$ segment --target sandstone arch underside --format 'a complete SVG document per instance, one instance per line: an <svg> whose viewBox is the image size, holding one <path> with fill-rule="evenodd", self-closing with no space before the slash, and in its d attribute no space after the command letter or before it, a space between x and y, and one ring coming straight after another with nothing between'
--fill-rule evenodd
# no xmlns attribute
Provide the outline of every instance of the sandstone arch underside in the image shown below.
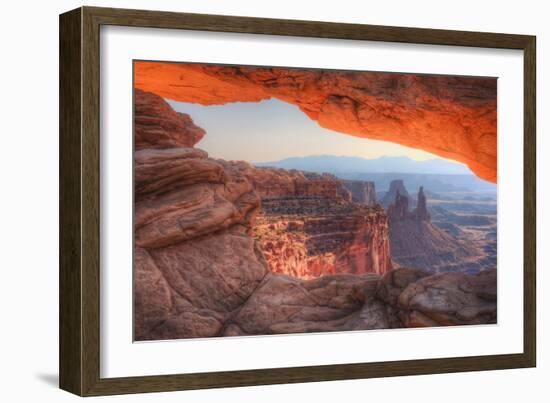
<svg viewBox="0 0 550 403"><path fill-rule="evenodd" d="M478 177L496 184L497 178L497 84L495 78L466 77L302 69L255 67L245 67L149 62L135 62L134 67L134 87L175 101L196 103L204 105L217 105L232 102L256 102L273 98L296 105L309 117L325 128L354 136L388 141L430 152L439 156L467 164Z"/></svg>

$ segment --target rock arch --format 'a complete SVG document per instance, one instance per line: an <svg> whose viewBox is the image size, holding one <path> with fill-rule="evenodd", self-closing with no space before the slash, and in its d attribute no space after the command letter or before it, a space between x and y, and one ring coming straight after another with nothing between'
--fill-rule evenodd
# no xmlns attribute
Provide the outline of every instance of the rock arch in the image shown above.
<svg viewBox="0 0 550 403"><path fill-rule="evenodd" d="M274 98L296 105L309 117L325 128L355 136L388 141L419 149L466 164L480 178L497 183L497 145L496 78L486 78L426 75L282 68L220 66L211 65L146 62L136 62L134 66L134 83L135 87L175 101L212 105L233 102L254 102Z"/></svg>

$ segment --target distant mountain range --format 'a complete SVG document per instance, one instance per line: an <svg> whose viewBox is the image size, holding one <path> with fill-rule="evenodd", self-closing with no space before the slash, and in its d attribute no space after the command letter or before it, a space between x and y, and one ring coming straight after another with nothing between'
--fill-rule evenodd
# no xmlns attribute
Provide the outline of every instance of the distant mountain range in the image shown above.
<svg viewBox="0 0 550 403"><path fill-rule="evenodd" d="M321 173L326 172L335 174L350 173L398 173L421 174L467 175L474 175L467 166L440 159L436 159L421 161L416 161L407 157L381 157L374 159L369 159L358 157L339 156L327 155L321 155L319 156L293 157L277 161L257 163L253 164L260 167L274 167L288 169L294 169Z"/></svg>

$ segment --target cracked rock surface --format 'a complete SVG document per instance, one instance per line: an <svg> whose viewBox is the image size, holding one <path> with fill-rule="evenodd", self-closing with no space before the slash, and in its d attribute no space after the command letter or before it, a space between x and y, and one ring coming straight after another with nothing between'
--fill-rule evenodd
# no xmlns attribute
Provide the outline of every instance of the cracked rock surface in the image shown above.
<svg viewBox="0 0 550 403"><path fill-rule="evenodd" d="M135 87L175 101L198 103L204 105L219 105L231 102L254 102L274 98L294 105L322 127L349 135L387 141L427 151L440 156L467 164L473 172L481 178L496 183L497 159L497 80L493 78L444 76L433 76L417 74L397 74L376 72L333 71L309 69L221 66L201 64L142 62L135 64Z"/></svg>
<svg viewBox="0 0 550 403"><path fill-rule="evenodd" d="M251 235L252 222L260 207L260 198L249 180L238 167L209 158L206 153L193 147L201 136L189 117L168 113L161 98L136 91L137 102L143 104L136 112L136 121L143 121L140 111L151 112L145 102L154 102L157 109L164 111L165 121L142 126L141 140L136 142L135 164L134 271L134 326L136 340L152 340L243 335L377 329L404 327L496 323L496 271L488 271L473 275L458 273L431 274L421 270L402 268L391 270L383 274L337 274L306 280L272 272L257 242ZM146 130L165 131L163 147L149 147L150 133Z"/></svg>

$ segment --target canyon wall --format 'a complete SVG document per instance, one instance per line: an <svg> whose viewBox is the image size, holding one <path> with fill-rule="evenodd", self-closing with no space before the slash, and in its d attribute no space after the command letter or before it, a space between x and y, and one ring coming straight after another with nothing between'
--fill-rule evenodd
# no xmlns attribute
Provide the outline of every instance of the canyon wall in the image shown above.
<svg viewBox="0 0 550 403"><path fill-rule="evenodd" d="M449 273L434 275L423 271L407 269L390 270L383 274L337 274L306 280L271 271L266 249L253 237L262 202L262 209L288 213L305 201L303 210L315 213L322 206L324 215L300 222L276 220L281 235L291 236L310 233L310 244L281 238L288 248L305 246L303 251L308 257L311 244L316 253L329 253L333 248L332 239L341 243L340 233L351 233L353 225L359 241L351 240L359 256L374 256L361 248L368 247L368 241L388 233L380 224L387 221L386 215L375 208L349 202L349 194L327 186L305 186L308 196L280 197L286 187L277 186L277 197L261 200L269 186L258 192L250 178L250 166L209 158L206 152L192 147L205 132L193 124L190 116L170 112L165 101L159 97L136 90L135 114L134 251L134 333L136 341L225 336L396 328L407 326L435 326L451 324L495 323L496 317L496 279L494 271L477 276ZM333 211L347 212L329 221ZM297 253L288 253L289 265ZM333 180L322 176L314 181ZM360 214L349 207L358 205ZM353 247L347 254L353 259ZM365 267L364 262L356 261L358 266ZM383 261L390 256L379 256L379 260Z"/></svg>
<svg viewBox="0 0 550 403"><path fill-rule="evenodd" d="M409 210L409 203L410 197L401 194L402 190L407 191L404 187L400 190L396 184L394 202L388 207L387 211L389 222L392 258L394 262L401 266L419 268L435 272L439 271L460 270L469 266L470 262L480 258L481 254L474 244L461 241L434 225L428 212L427 199L421 186L418 192L416 209Z"/></svg>
<svg viewBox="0 0 550 403"><path fill-rule="evenodd" d="M373 206L377 204L376 194L375 183L371 181L351 180L341 180L345 188L350 191L352 197L352 201L368 205Z"/></svg>
<svg viewBox="0 0 550 403"><path fill-rule="evenodd" d="M396 180L392 180L390 183L389 189L381 199L380 202L383 206L387 208L396 200L396 196L398 192L403 197L407 198L409 206L412 204L412 199L404 185L403 180L400 179Z"/></svg>
<svg viewBox="0 0 550 403"><path fill-rule="evenodd" d="M186 114L176 112L165 102L161 102L158 96L135 88L134 99L135 116L134 119L134 141L136 149L161 149L177 147L192 147L203 138L205 131L194 124L190 116Z"/></svg>
<svg viewBox="0 0 550 403"><path fill-rule="evenodd" d="M208 157L206 152L191 147L197 142L199 132L188 116L169 112L169 106L160 97L136 91L135 114L136 138L135 146L134 221L134 307L135 339L140 340L215 336L221 334L229 314L243 304L268 273L267 265L254 240L247 235L251 218L259 208L260 200L250 183L236 170L230 170ZM143 140L159 138L159 144Z"/></svg>
<svg viewBox="0 0 550 403"><path fill-rule="evenodd" d="M345 134L388 141L419 149L466 164L480 178L496 183L497 171L497 80L492 78L448 76L281 68L220 66L200 64L144 62L135 62L134 69L136 87L172 100L210 105L232 102L254 102L274 98L296 105L310 118L318 122L320 126Z"/></svg>
<svg viewBox="0 0 550 403"><path fill-rule="evenodd" d="M262 213L256 218L253 228L253 232L268 263L271 271L290 275L301 278L312 278L330 274L348 273L360 275L370 273L382 274L392 269L389 242L389 232L387 218L383 210L362 207L354 205L348 206L333 206L330 200L317 199L301 200L282 199L262 203Z"/></svg>
<svg viewBox="0 0 550 403"><path fill-rule="evenodd" d="M382 208L373 206L374 183L350 180L352 191L347 183L331 175L272 168L256 168L244 162L225 162L234 169L238 169L250 182L261 198L261 212L253 221L253 233L272 271L302 278L312 278L324 275L344 273L359 274L373 273L382 274L392 269L389 240L389 231L386 214ZM363 202L353 202L353 189L357 200L359 197Z"/></svg>
<svg viewBox="0 0 550 403"><path fill-rule="evenodd" d="M272 272L261 243L253 237L255 217L260 211L261 195L277 204L281 195L293 195L295 201L305 198L345 205L350 204L351 196L334 177L327 175L312 175L296 172L261 170L244 163L210 159L206 152L192 147L204 133L187 115L174 113L162 98L136 90L135 110L134 257L134 331L136 340L174 339L230 335L377 328L390 327L384 303L367 298L364 290L370 288L373 293L379 279L352 275L329 276L310 282ZM307 224L308 231L319 231L320 225ZM359 314L367 308L376 314L366 317ZM327 229L336 223L324 223ZM150 141L158 136L159 142Z"/></svg>
<svg viewBox="0 0 550 403"><path fill-rule="evenodd" d="M249 181L253 186L261 198L267 200L275 198L294 197L298 198L302 197L321 198L331 199L340 203L348 202L352 202L352 194L343 184L341 180L332 175L326 173L320 174L295 170L261 167L255 167L243 161L222 162L231 165L234 169L238 169Z"/></svg>

